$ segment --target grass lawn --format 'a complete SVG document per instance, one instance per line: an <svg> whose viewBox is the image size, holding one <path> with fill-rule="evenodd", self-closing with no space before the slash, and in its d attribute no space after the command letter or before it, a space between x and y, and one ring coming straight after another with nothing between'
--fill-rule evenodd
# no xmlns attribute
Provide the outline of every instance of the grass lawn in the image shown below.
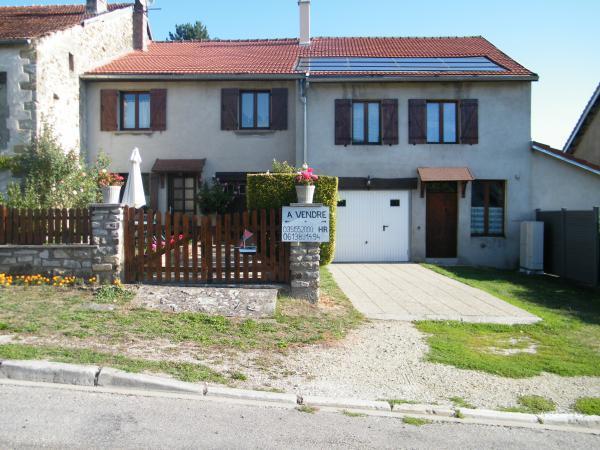
<svg viewBox="0 0 600 450"><path fill-rule="evenodd" d="M79 348L82 342L101 342L105 344L126 344L132 340L147 341L150 347L157 338L176 343L190 342L209 349L278 350L288 347L344 337L346 333L364 320L341 291L327 270L321 270L322 283L322 305L318 307L287 297L279 298L275 316L271 319L233 319L196 313L168 313L132 308L130 295L113 295L104 291L95 295L90 291L75 288L33 287L12 287L0 289L0 334L47 338L59 338L66 348L69 340L77 341ZM224 381L225 377L199 365L131 359L124 356L81 349L64 349L54 347L9 344L0 346L0 359L46 359L66 362L103 364L133 371L165 372L188 381ZM113 311L99 311L90 309L89 304L108 304L115 306ZM233 373L230 379L241 379L243 374Z"/></svg>
<svg viewBox="0 0 600 450"><path fill-rule="evenodd" d="M527 276L514 271L465 267L442 267L426 265L429 269L485 291L493 295L542 318L541 322L531 325L495 325L424 321L415 324L419 330L430 335L428 339L430 350L427 356L429 361L452 365L460 368L478 370L507 377L519 378L530 377L545 372L566 376L600 376L600 290L581 288L551 276Z"/></svg>

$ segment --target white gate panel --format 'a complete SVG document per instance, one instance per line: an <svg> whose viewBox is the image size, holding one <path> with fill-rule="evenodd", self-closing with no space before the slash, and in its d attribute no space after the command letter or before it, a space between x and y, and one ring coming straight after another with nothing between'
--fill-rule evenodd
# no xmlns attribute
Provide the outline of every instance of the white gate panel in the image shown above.
<svg viewBox="0 0 600 450"><path fill-rule="evenodd" d="M336 255L335 262L403 262L409 260L410 191L353 191L339 191L339 198L342 203L337 210Z"/></svg>

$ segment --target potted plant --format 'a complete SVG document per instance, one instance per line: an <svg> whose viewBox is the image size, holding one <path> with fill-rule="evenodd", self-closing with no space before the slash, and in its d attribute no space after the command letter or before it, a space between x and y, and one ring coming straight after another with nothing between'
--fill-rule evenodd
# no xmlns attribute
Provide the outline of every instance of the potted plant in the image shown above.
<svg viewBox="0 0 600 450"><path fill-rule="evenodd" d="M104 204L117 204L119 203L121 187L124 185L124 178L118 174L109 172L105 169L101 170L98 176L98 185L101 187Z"/></svg>
<svg viewBox="0 0 600 450"><path fill-rule="evenodd" d="M297 173L295 180L296 186L296 190L299 203L307 203L305 204L313 203L314 194L315 190L315 183L318 179L318 176L313 173L313 169L304 164L302 170Z"/></svg>
<svg viewBox="0 0 600 450"><path fill-rule="evenodd" d="M211 221L215 224L216 215L226 213L234 198L234 194L226 190L217 180L213 180L212 186L207 183L204 184L197 196L197 203L202 214L211 216Z"/></svg>

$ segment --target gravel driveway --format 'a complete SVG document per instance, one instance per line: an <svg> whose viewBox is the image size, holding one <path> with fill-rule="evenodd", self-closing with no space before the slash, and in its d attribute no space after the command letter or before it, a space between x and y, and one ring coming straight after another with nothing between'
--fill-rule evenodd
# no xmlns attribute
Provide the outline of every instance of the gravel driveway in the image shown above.
<svg viewBox="0 0 600 450"><path fill-rule="evenodd" d="M478 407L493 408L504 406L515 406L517 398L522 395L534 394L553 399L557 404L559 412L568 410L576 398L584 396L600 396L600 377L561 377L550 374L524 379L511 379L480 372L460 369L423 360L428 348L424 336L411 323L392 321L374 321L354 331L343 341L325 346L318 345L291 352L287 355L272 356L265 362L260 355L250 355L243 371L249 376L245 387L268 387L306 394L371 399L404 399L430 403L449 404L449 397L458 396ZM250 362L261 361L260 368Z"/></svg>

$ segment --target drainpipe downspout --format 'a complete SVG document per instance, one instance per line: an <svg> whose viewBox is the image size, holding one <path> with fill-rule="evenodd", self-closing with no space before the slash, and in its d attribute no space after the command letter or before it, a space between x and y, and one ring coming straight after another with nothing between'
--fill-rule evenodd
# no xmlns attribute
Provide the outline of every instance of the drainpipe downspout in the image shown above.
<svg viewBox="0 0 600 450"><path fill-rule="evenodd" d="M310 73L306 73L305 78L301 80L301 95L300 99L303 104L303 163L308 165L308 126L307 122L308 116L308 111L307 107L308 105L307 96L309 84L308 78Z"/></svg>

